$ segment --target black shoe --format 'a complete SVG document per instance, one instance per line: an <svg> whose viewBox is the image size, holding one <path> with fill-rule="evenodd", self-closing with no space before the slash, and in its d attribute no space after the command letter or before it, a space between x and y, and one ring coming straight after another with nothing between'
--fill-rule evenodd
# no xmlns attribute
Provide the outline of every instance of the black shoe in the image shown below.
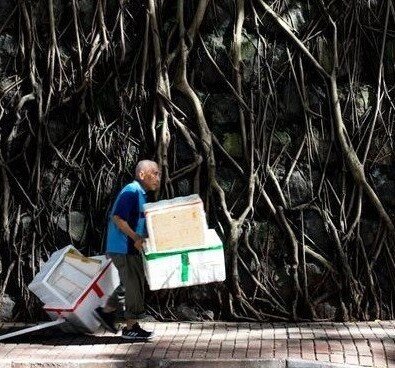
<svg viewBox="0 0 395 368"><path fill-rule="evenodd" d="M149 340L153 338L154 336L153 332L149 332L141 328L139 324L135 323L131 329L123 328L122 333L122 338L132 340Z"/></svg>
<svg viewBox="0 0 395 368"><path fill-rule="evenodd" d="M98 307L92 312L95 317L102 325L105 329L113 333L117 333L119 331L118 330L115 325L115 313L110 313L104 312L102 307Z"/></svg>

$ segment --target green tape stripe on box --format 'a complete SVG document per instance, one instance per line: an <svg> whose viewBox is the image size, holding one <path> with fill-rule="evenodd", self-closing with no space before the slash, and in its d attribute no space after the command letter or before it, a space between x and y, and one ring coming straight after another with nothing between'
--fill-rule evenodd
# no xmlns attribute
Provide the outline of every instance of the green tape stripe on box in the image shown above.
<svg viewBox="0 0 395 368"><path fill-rule="evenodd" d="M181 275L181 281L184 282L188 281L189 271L189 259L188 254L182 253L181 256L181 262L182 266Z"/></svg>
<svg viewBox="0 0 395 368"><path fill-rule="evenodd" d="M181 281L184 282L188 281L189 275L189 259L188 254L194 252L198 252L216 250L222 249L223 247L221 244L216 246L201 248L197 248L186 250L182 250L167 252L156 253L144 254L145 259L148 261L163 258L170 256L179 255L181 256Z"/></svg>

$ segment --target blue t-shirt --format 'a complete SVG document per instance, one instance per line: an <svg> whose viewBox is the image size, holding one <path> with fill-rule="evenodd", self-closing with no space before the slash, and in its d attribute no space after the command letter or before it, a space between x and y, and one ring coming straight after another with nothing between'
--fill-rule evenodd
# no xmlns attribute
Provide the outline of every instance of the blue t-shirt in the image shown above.
<svg viewBox="0 0 395 368"><path fill-rule="evenodd" d="M134 240L122 233L111 218L116 215L127 222L133 231L143 237L146 237L146 231L144 211L144 205L146 202L146 192L139 182L135 180L131 183L126 185L119 193L113 205L108 223L108 227L106 249L107 253L130 254L139 254L138 250L134 246Z"/></svg>

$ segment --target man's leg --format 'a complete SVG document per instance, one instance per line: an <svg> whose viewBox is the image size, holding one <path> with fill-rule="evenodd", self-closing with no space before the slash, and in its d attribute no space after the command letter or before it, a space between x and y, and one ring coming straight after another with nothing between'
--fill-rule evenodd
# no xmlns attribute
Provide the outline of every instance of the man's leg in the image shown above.
<svg viewBox="0 0 395 368"><path fill-rule="evenodd" d="M120 300L123 299L124 291L124 284L126 272L125 268L126 264L126 255L112 255L111 259L118 272L120 280L120 285L116 288L112 294L108 299L104 307L99 307L94 310L94 315L101 323L106 329L116 334L118 330L115 325L116 312L121 309L121 305Z"/></svg>
<svg viewBox="0 0 395 368"><path fill-rule="evenodd" d="M149 339L153 337L152 333L144 330L140 327L137 321L145 316L145 311L144 296L145 298L144 285L145 279L141 255L126 255L125 277L125 281L124 285L125 289L125 313L126 327L122 333L122 337L129 339Z"/></svg>

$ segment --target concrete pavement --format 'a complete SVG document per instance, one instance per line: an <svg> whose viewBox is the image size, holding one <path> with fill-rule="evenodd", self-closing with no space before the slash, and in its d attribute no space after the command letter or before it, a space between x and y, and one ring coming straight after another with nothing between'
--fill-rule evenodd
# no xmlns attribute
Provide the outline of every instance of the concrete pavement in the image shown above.
<svg viewBox="0 0 395 368"><path fill-rule="evenodd" d="M146 322L141 325L146 329L154 330L156 337L150 342L138 342L132 343L116 335L100 330L94 335L78 335L66 334L55 328L39 331L0 342L0 367L14 368L35 367L82 367L86 368L110 366L117 367L125 366L142 368L149 367L227 367L286 367L290 368L305 367L361 366L368 367L395 367L395 321L377 321L373 322L343 323L237 323L215 322L184 322L174 323ZM17 324L0 324L0 335L16 328Z"/></svg>

